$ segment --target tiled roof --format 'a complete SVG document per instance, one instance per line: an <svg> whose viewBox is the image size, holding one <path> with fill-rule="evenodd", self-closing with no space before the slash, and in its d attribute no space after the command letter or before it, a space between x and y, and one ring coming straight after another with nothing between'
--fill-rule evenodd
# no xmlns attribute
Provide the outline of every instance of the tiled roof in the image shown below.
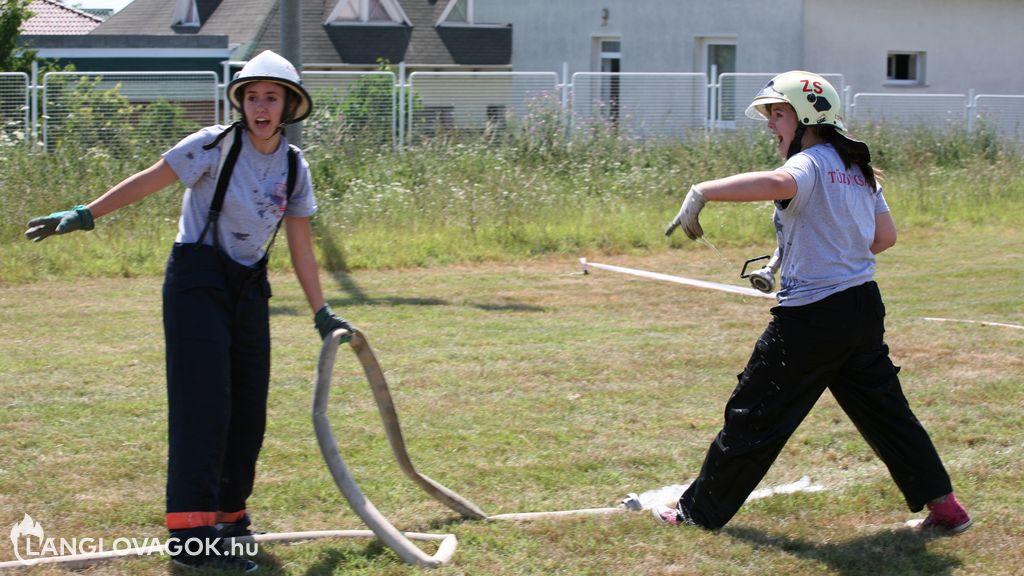
<svg viewBox="0 0 1024 576"><path fill-rule="evenodd" d="M301 15L302 59L304 64L333 64L376 65L377 58L384 57L393 64L404 61L411 66L493 65L506 66L511 63L511 28L507 26L481 27L453 27L445 30L434 25L448 3L436 0L398 0L413 26L401 25L391 26L350 24L325 26L324 22L339 0L304 0ZM280 22L278 10L275 4L256 40L254 53L267 49L278 50L280 39Z"/></svg>
<svg viewBox="0 0 1024 576"><path fill-rule="evenodd" d="M34 15L21 24L20 33L28 35L82 35L87 34L100 25L104 21L97 16L64 5L53 0L32 0L28 8Z"/></svg>
<svg viewBox="0 0 1024 576"><path fill-rule="evenodd" d="M301 4L300 21L302 44L302 60L303 64L375 66L378 57L386 58L392 63L405 62L411 66L432 67L448 67L461 65L508 66L511 60L511 26L438 28L434 25L448 3L441 0L398 0L412 25L323 25L339 0L304 0ZM245 60L265 49L280 50L280 0L195 0L201 24L197 27L170 26L175 3L171 0L135 0L95 29L90 35L173 35L177 36L214 35L228 36L233 59Z"/></svg>
<svg viewBox="0 0 1024 576"><path fill-rule="evenodd" d="M266 16L272 7L276 7L280 0L197 0L197 8L200 14L201 26L186 32L182 27L171 27L175 2L171 0L134 0L96 29L92 34L113 35L178 35L191 34L228 36L230 48L234 48L252 41L263 27Z"/></svg>

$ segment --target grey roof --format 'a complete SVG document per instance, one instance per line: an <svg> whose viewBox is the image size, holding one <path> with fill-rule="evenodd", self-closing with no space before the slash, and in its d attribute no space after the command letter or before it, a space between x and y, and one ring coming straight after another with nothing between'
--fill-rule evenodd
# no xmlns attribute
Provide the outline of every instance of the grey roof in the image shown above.
<svg viewBox="0 0 1024 576"><path fill-rule="evenodd" d="M302 44L302 60L304 64L328 64L375 65L378 58L385 58L392 63L405 61L408 66L490 65L508 66L511 61L511 26L434 26L448 2L437 0L398 0L413 26L368 24L324 25L325 20L338 0L306 0L302 6L301 24ZM280 21L276 4L272 9L261 34L256 43L256 52L266 49L277 50L280 42ZM449 29L464 32L447 33Z"/></svg>
<svg viewBox="0 0 1024 576"><path fill-rule="evenodd" d="M259 33L272 7L276 8L280 0L197 0L197 7L200 17L201 26L198 30L170 26L175 3L171 0L135 0L94 29L91 35L222 35L228 37L229 47L235 48L249 44Z"/></svg>
<svg viewBox="0 0 1024 576"><path fill-rule="evenodd" d="M508 66L511 61L511 25L489 26L434 26L447 4L444 0L398 0L413 25L324 25L325 20L338 0L304 0L301 5L302 62L307 64L375 66L378 58L385 58L394 64L403 61L412 66ZM124 35L227 36L229 47L235 50L234 58L245 59L265 49L280 50L279 0L196 0L201 24L200 28L171 27L174 0L135 0L94 30L92 35Z"/></svg>

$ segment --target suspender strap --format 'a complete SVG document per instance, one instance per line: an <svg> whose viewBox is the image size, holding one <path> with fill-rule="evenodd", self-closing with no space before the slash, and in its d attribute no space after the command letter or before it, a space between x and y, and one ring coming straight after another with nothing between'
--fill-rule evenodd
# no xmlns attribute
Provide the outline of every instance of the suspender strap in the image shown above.
<svg viewBox="0 0 1024 576"><path fill-rule="evenodd" d="M229 149L225 155L223 143L221 146L221 152L215 193L208 214L208 220L196 244L202 244L206 233L212 224L214 228L213 237L213 246L220 246L216 226L233 169L236 163L242 147L242 130L238 125L233 125L224 131L234 130L234 138ZM216 145L225 134L221 133L211 146Z"/></svg>
<svg viewBox="0 0 1024 576"><path fill-rule="evenodd" d="M289 145L288 156L288 167L286 197L286 206L293 193L297 178L298 166L298 156L297 149L294 145ZM274 244L278 232L284 219L284 215L278 222L273 234L265 250L265 254L264 259L269 260L269 254Z"/></svg>

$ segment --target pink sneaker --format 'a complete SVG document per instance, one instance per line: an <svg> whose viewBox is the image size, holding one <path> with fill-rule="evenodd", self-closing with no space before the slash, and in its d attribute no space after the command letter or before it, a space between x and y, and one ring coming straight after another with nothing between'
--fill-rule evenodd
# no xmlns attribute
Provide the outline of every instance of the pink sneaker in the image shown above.
<svg viewBox="0 0 1024 576"><path fill-rule="evenodd" d="M658 505L651 508L651 513L659 523L674 526L678 526L683 523L681 516L675 508L661 505Z"/></svg>
<svg viewBox="0 0 1024 576"><path fill-rule="evenodd" d="M965 509L956 499L954 494L950 493L942 502L926 504L929 510L928 516L922 521L914 523L914 528L921 531L928 530L948 534L958 534L968 529L972 524L972 520Z"/></svg>

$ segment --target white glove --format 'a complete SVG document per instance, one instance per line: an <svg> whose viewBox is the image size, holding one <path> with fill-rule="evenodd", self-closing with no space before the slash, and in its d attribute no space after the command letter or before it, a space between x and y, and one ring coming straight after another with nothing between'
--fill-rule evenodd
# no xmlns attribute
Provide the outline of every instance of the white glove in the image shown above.
<svg viewBox="0 0 1024 576"><path fill-rule="evenodd" d="M691 187L688 192L675 219L667 226L664 232L665 236L669 236L674 232L677 227L682 227L685 234L691 240L696 240L703 236L703 231L698 219L698 215L707 201L703 194L696 187Z"/></svg>

